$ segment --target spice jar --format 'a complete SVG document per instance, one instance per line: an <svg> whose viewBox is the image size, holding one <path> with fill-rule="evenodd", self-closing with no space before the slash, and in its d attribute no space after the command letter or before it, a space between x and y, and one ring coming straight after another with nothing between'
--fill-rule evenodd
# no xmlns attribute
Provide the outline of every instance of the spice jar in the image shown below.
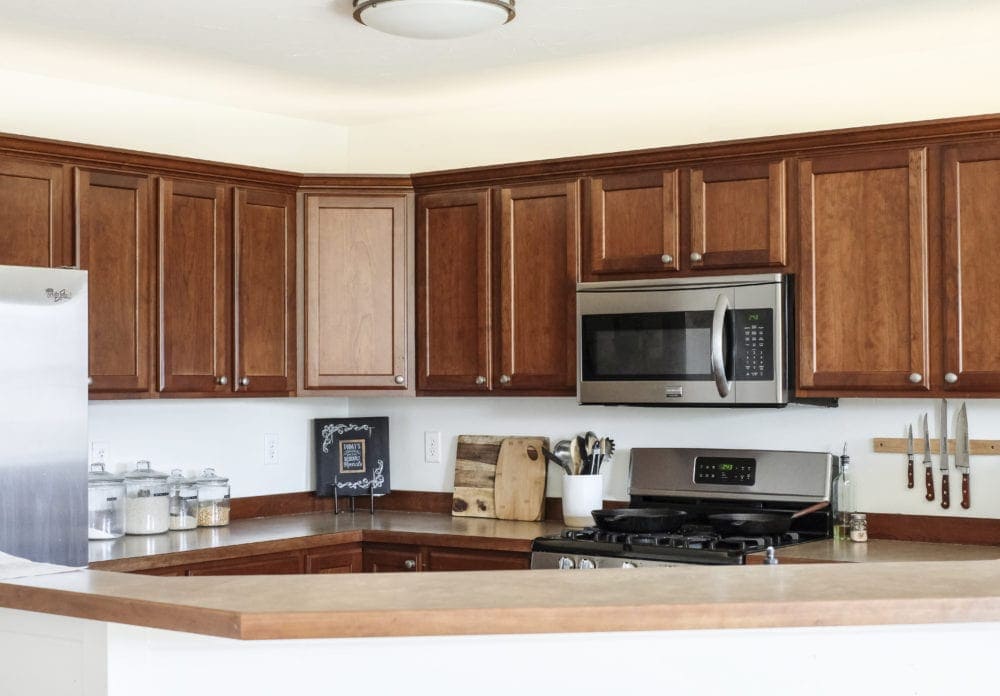
<svg viewBox="0 0 1000 696"><path fill-rule="evenodd" d="M213 468L206 468L196 481L198 488L198 526L221 526L229 524L230 514L230 487L228 478L217 476Z"/></svg>
<svg viewBox="0 0 1000 696"><path fill-rule="evenodd" d="M168 474L152 470L148 461L138 461L135 469L124 474L126 491L125 508L125 533L137 535L163 533L169 529L169 487L167 483Z"/></svg>
<svg viewBox="0 0 1000 696"><path fill-rule="evenodd" d="M853 513L850 517L850 530L849 535L852 542L868 542L868 528L867 515L864 513Z"/></svg>
<svg viewBox="0 0 1000 696"><path fill-rule="evenodd" d="M105 471L104 463L93 463L88 476L88 540L104 540L122 537L125 533L125 487L123 478Z"/></svg>
<svg viewBox="0 0 1000 696"><path fill-rule="evenodd" d="M180 469L173 469L167 481L170 493L169 498L169 530L187 530L196 528L198 524L198 488L194 480L184 476Z"/></svg>

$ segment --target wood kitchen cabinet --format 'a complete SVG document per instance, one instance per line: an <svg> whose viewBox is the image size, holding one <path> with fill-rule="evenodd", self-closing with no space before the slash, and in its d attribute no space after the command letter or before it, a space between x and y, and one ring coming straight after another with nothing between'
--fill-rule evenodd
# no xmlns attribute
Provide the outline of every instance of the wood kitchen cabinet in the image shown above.
<svg viewBox="0 0 1000 696"><path fill-rule="evenodd" d="M418 546L391 545L385 544L364 544L364 572L418 572L424 569L422 549Z"/></svg>
<svg viewBox="0 0 1000 696"><path fill-rule="evenodd" d="M544 394L569 394L575 392L575 285L578 277L579 183L567 182L423 195L418 202L417 248L418 390L425 393L477 393L493 391Z"/></svg>
<svg viewBox="0 0 1000 696"><path fill-rule="evenodd" d="M330 547L307 549L304 557L306 573L334 574L362 572L364 568L363 552L361 544L348 545L344 544Z"/></svg>
<svg viewBox="0 0 1000 696"><path fill-rule="evenodd" d="M306 195L305 260L304 389L359 389L406 390L410 384L408 350L409 345L411 280L408 271L412 218L412 194L408 193L361 195Z"/></svg>
<svg viewBox="0 0 1000 696"><path fill-rule="evenodd" d="M300 553L290 553L286 552L251 556L196 564L187 567L185 574L189 576L228 575L265 575L300 574L304 572L303 558Z"/></svg>
<svg viewBox="0 0 1000 696"><path fill-rule="evenodd" d="M68 195L67 168L59 165L0 156L0 265L53 267L73 265L71 228L68 219L69 203L64 199Z"/></svg>
<svg viewBox="0 0 1000 696"><path fill-rule="evenodd" d="M151 182L149 176L78 168L75 172L74 223L77 250L76 257L80 268L88 271L89 327L89 369L91 393L121 393L150 392L153 360L152 289L153 264Z"/></svg>
<svg viewBox="0 0 1000 696"><path fill-rule="evenodd" d="M807 395L812 392L845 393L872 391L921 394L930 388L928 320L928 193L926 148L913 148L807 158L799 163L800 272L797 281L798 351L798 390Z"/></svg>
<svg viewBox="0 0 1000 696"><path fill-rule="evenodd" d="M530 568L530 553L524 553L474 549L436 548L431 547L426 550L426 571L468 571L491 570L518 570Z"/></svg>

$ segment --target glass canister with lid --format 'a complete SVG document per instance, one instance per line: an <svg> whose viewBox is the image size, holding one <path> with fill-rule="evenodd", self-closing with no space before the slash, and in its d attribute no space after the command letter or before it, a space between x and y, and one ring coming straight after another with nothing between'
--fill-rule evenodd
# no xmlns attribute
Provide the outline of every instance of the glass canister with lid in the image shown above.
<svg viewBox="0 0 1000 696"><path fill-rule="evenodd" d="M196 528L198 524L198 511L199 507L198 494L198 488L195 480L184 476L180 469L173 469L167 481L170 490L169 501L169 530L187 530Z"/></svg>
<svg viewBox="0 0 1000 696"><path fill-rule="evenodd" d="M198 510L198 526L221 526L229 524L230 516L230 490L229 479L215 474L214 468L206 468L197 480L199 505Z"/></svg>
<svg viewBox="0 0 1000 696"><path fill-rule="evenodd" d="M104 540L122 537L125 533L125 486L123 477L105 471L104 463L95 463L90 466L88 477L88 540Z"/></svg>
<svg viewBox="0 0 1000 696"><path fill-rule="evenodd" d="M142 460L137 463L135 469L124 474L126 491L125 508L125 533L137 535L162 533L168 531L170 519L169 512L169 494L168 475L152 469L148 461Z"/></svg>

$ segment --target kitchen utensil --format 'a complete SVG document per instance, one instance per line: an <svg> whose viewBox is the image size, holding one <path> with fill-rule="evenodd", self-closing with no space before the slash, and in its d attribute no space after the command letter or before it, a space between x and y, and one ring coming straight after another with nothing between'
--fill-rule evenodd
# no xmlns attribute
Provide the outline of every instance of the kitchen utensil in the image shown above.
<svg viewBox="0 0 1000 696"><path fill-rule="evenodd" d="M925 475L926 501L932 501L935 499L933 471L932 465L930 439L927 412L923 416L922 423L924 435L924 452L923 463L925 467Z"/></svg>
<svg viewBox="0 0 1000 696"><path fill-rule="evenodd" d="M914 486L914 457L912 424L908 424L907 445L907 487L912 489Z"/></svg>
<svg viewBox="0 0 1000 696"><path fill-rule="evenodd" d="M542 452L546 459L548 461L558 466L568 474L572 475L573 473L567 463L558 457L551 451L547 448L543 447Z"/></svg>
<svg viewBox="0 0 1000 696"><path fill-rule="evenodd" d="M588 456L592 455L599 442L597 435L592 431L588 431L585 435L585 439Z"/></svg>
<svg viewBox="0 0 1000 696"><path fill-rule="evenodd" d="M964 402L958 412L956 427L955 460L956 469L962 473L962 481L961 485L962 495L961 508L969 509L971 503L970 496L970 446L966 405Z"/></svg>
<svg viewBox="0 0 1000 696"><path fill-rule="evenodd" d="M598 528L606 531L626 533L661 533L672 532L681 526L687 515L686 511L665 507L656 508L624 508L595 510L591 513Z"/></svg>
<svg viewBox="0 0 1000 696"><path fill-rule="evenodd" d="M715 531L724 535L750 536L764 534L768 535L783 534L788 531L793 520L797 518L824 508L829 505L829 501L822 501L798 511L790 515L783 515L775 513L725 513L708 515L707 519Z"/></svg>
<svg viewBox="0 0 1000 696"><path fill-rule="evenodd" d="M941 399L940 428L940 437L941 441L939 467L942 473L941 492L941 507L946 509L950 507L950 487L949 466L948 443L948 408L946 399Z"/></svg>
<svg viewBox="0 0 1000 696"><path fill-rule="evenodd" d="M456 456L452 516L495 518L495 498L494 493L496 466L503 437L493 436L459 435Z"/></svg>
<svg viewBox="0 0 1000 696"><path fill-rule="evenodd" d="M571 467L573 470L573 474L580 474L582 470L583 459L584 455L583 439L578 436L576 436L571 439L570 449L571 463Z"/></svg>
<svg viewBox="0 0 1000 696"><path fill-rule="evenodd" d="M571 442L570 440L561 440L555 444L552 450L554 455L568 465L570 465L572 461L570 448Z"/></svg>
<svg viewBox="0 0 1000 696"><path fill-rule="evenodd" d="M547 438L535 437L510 437L504 439L500 447L495 472L494 495L495 514L498 519L534 521L543 519L545 498L546 462L541 450L549 445Z"/></svg>

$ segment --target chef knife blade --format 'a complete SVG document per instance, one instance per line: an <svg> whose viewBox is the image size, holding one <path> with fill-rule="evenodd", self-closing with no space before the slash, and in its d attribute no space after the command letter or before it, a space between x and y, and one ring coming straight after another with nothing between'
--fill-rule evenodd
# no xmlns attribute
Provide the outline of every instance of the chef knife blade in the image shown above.
<svg viewBox="0 0 1000 696"><path fill-rule="evenodd" d="M935 499L934 482L928 421L928 414L924 413L922 421L922 425L924 434L924 452L923 463L925 467L925 475L926 501L932 501Z"/></svg>
<svg viewBox="0 0 1000 696"><path fill-rule="evenodd" d="M941 507L945 509L950 508L950 490L949 469L948 446L948 415L947 399L942 399L940 418L940 423L941 453L939 463L939 467L942 473L942 490Z"/></svg>
<svg viewBox="0 0 1000 696"><path fill-rule="evenodd" d="M912 489L914 486L914 457L912 424L908 424L907 447L907 487Z"/></svg>
<svg viewBox="0 0 1000 696"><path fill-rule="evenodd" d="M955 463L957 470L962 473L962 498L961 505L963 509L968 509L970 505L969 477L970 471L970 446L966 405L964 402L958 413L956 424Z"/></svg>

